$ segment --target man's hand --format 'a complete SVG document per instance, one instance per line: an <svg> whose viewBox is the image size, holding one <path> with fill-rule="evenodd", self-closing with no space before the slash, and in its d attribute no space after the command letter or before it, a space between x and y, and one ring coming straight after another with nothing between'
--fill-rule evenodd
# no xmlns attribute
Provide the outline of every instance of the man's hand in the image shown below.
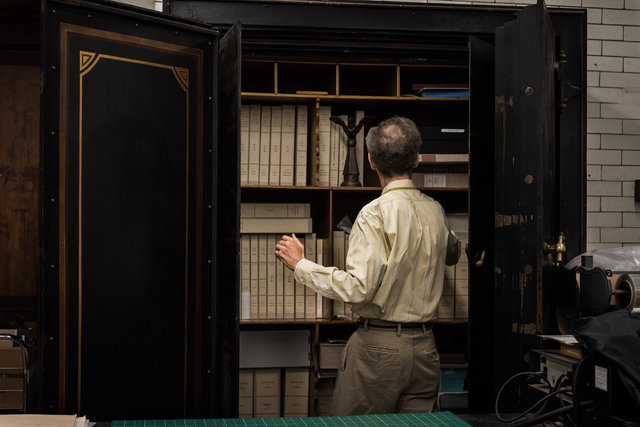
<svg viewBox="0 0 640 427"><path fill-rule="evenodd" d="M281 240L276 246L275 254L289 269L294 270L298 262L304 258L304 247L293 233L291 236L283 235Z"/></svg>

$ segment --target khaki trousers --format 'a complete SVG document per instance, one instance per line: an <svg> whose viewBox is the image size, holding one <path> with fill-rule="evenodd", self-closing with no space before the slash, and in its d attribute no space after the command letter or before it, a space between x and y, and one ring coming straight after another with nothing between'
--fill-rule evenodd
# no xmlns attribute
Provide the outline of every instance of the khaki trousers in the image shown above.
<svg viewBox="0 0 640 427"><path fill-rule="evenodd" d="M342 354L331 407L331 415L352 415L384 413L432 412L437 401L440 384L440 365L439 356L431 329L410 329L378 328L370 325L366 328L360 326L349 339Z"/></svg>

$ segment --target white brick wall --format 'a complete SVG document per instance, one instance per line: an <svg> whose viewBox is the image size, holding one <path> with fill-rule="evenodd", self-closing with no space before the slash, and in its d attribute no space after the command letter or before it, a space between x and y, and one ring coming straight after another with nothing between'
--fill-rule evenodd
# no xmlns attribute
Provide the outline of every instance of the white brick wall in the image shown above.
<svg viewBox="0 0 640 427"><path fill-rule="evenodd" d="M587 250L625 245L640 245L640 202L634 201L634 181L640 178L640 0L546 0L548 7L578 7L587 9L587 210ZM447 4L497 4L521 6L535 3L535 0L519 1L475 1L417 0L422 3Z"/></svg>

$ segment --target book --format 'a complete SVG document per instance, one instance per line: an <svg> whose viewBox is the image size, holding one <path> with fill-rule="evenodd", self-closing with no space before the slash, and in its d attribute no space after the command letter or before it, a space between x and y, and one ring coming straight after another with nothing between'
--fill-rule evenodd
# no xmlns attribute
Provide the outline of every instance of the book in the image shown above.
<svg viewBox="0 0 640 427"><path fill-rule="evenodd" d="M333 262L334 266L343 271L345 267L345 232L341 230L333 230ZM345 305L344 301L337 300L333 300L333 318L345 318Z"/></svg>
<svg viewBox="0 0 640 427"><path fill-rule="evenodd" d="M267 255L266 257L267 238L267 234L258 234L258 311L258 318L263 319L267 318Z"/></svg>
<svg viewBox="0 0 640 427"><path fill-rule="evenodd" d="M415 185L419 187L438 188L436 187L449 188L469 188L468 181L468 174L464 173L413 173L412 178Z"/></svg>
<svg viewBox="0 0 640 427"><path fill-rule="evenodd" d="M319 110L318 127L318 186L329 186L330 184L329 178L330 168L331 144L331 123L330 119L331 113L331 106L320 106Z"/></svg>
<svg viewBox="0 0 640 427"><path fill-rule="evenodd" d="M251 264L250 241L250 235L246 234L240 236L240 262L241 266L240 270L241 296L240 318L244 320L251 318L251 283L250 279L251 275Z"/></svg>
<svg viewBox="0 0 640 427"><path fill-rule="evenodd" d="M259 261L258 252L258 235L252 234L250 237L250 296L250 318L254 319L258 318L258 278L259 277L258 270Z"/></svg>
<svg viewBox="0 0 640 427"><path fill-rule="evenodd" d="M283 263L283 262L276 258L276 318L281 319L285 318L284 317L284 271L286 268Z"/></svg>
<svg viewBox="0 0 640 427"><path fill-rule="evenodd" d="M308 126L309 130L308 135L309 139L308 146L309 153L308 154L309 167L308 172L309 173L308 180L310 186L319 186L319 111L314 108L309 116L309 121Z"/></svg>
<svg viewBox="0 0 640 427"><path fill-rule="evenodd" d="M337 178L335 186L340 186L340 185L344 179L344 175L343 175L346 159L348 149L347 140L348 138L342 127L338 125L337 129L338 131L338 165ZM349 119L348 115L342 115L338 116L343 120L344 123L348 123Z"/></svg>
<svg viewBox="0 0 640 427"><path fill-rule="evenodd" d="M446 127L424 126L419 128L422 142L419 152L430 154L460 154L469 152L469 142L467 129L464 127Z"/></svg>
<svg viewBox="0 0 640 427"><path fill-rule="evenodd" d="M337 123L330 121L330 152L329 157L330 161L329 166L329 186L337 186L338 179L339 165L339 153L340 133L342 131Z"/></svg>
<svg viewBox="0 0 640 427"><path fill-rule="evenodd" d="M304 286L305 300L305 318L309 319L313 319L317 317L316 306L316 293L311 288ZM317 259L316 253L317 245L317 237L315 233L305 234L305 258L315 263Z"/></svg>
<svg viewBox="0 0 640 427"><path fill-rule="evenodd" d="M464 163L469 161L469 154L466 153L450 154L439 153L435 154L420 153L418 156L418 161L421 163Z"/></svg>
<svg viewBox="0 0 640 427"><path fill-rule="evenodd" d="M295 291L294 278L293 271L288 268L284 265L284 292L283 296L284 302L284 307L283 318L288 319L293 319L295 316Z"/></svg>
<svg viewBox="0 0 640 427"><path fill-rule="evenodd" d="M312 232L312 218L288 218L240 218L240 233L270 233L285 234L296 233L303 234Z"/></svg>
<svg viewBox="0 0 640 427"><path fill-rule="evenodd" d="M305 286L298 281L294 279L295 297L295 304L294 311L296 319L300 319L305 318ZM305 242L306 240L304 236L298 236L298 239L305 248Z"/></svg>
<svg viewBox="0 0 640 427"><path fill-rule="evenodd" d="M307 105L297 105L296 124L296 133L295 148L296 152L295 167L295 186L306 186L307 180L308 132L308 128Z"/></svg>
<svg viewBox="0 0 640 427"><path fill-rule="evenodd" d="M468 89L469 86L468 83L414 83L412 86L412 90L417 92L417 91L433 89L439 90L448 89L457 89L459 90L464 89Z"/></svg>
<svg viewBox="0 0 640 427"><path fill-rule="evenodd" d="M274 251L279 237L275 234L268 234L267 237L266 247L267 277L267 319L273 319L277 318L277 298L276 257Z"/></svg>
<svg viewBox="0 0 640 427"><path fill-rule="evenodd" d="M273 218L296 217L301 218L310 217L310 203L241 203L241 218Z"/></svg>
<svg viewBox="0 0 640 427"><path fill-rule="evenodd" d="M270 144L269 167L269 185L276 186L280 184L281 138L283 107L281 106L272 106L271 111L271 127Z"/></svg>
<svg viewBox="0 0 640 427"><path fill-rule="evenodd" d="M364 181L363 178L364 174L365 158L365 127L363 126L356 136L356 145L355 149L356 153L356 160L358 168L359 176L359 181L361 185L364 185ZM365 116L365 111L361 110L356 110L355 115L355 124L359 123Z"/></svg>
<svg viewBox="0 0 640 427"><path fill-rule="evenodd" d="M316 317L318 318L331 319L331 308L332 304L330 299L317 294L316 299ZM327 240L323 238L316 238L316 263L320 265L325 265L325 261L326 257L325 252L327 245Z"/></svg>
<svg viewBox="0 0 640 427"><path fill-rule="evenodd" d="M295 151L296 113L296 109L295 105L284 105L282 112L282 139L281 162L280 185L291 186L294 184Z"/></svg>
<svg viewBox="0 0 640 427"><path fill-rule="evenodd" d="M424 89L420 91L420 96L424 97L433 98L469 98L469 90L457 90L453 89L449 90L445 89Z"/></svg>
<svg viewBox="0 0 640 427"><path fill-rule="evenodd" d="M250 117L250 107L247 105L241 105L240 134L240 177L241 185L248 185L249 152L249 139Z"/></svg>
<svg viewBox="0 0 640 427"><path fill-rule="evenodd" d="M249 142L248 165L248 184L253 185L259 184L260 142L261 114L261 106L256 104L251 104L249 107Z"/></svg>
<svg viewBox="0 0 640 427"><path fill-rule="evenodd" d="M349 249L349 240L350 234L346 233L345 232L344 261L344 265L343 269L346 271L347 270L347 266L346 261ZM349 303L345 303L345 318L353 319L352 305Z"/></svg>
<svg viewBox="0 0 640 427"><path fill-rule="evenodd" d="M269 183L270 148L271 126L271 114L272 106L261 105L261 110L260 144L259 149L260 149L259 172L259 185L268 185Z"/></svg>

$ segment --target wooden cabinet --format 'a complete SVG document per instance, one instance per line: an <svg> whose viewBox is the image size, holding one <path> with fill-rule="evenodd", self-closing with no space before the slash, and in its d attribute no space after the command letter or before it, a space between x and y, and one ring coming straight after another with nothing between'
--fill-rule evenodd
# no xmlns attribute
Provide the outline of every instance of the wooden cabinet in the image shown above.
<svg viewBox="0 0 640 427"><path fill-rule="evenodd" d="M340 221L346 216L353 222L362 206L380 195L381 189L377 176L366 161L366 149L360 152L362 186L354 187L341 186L345 156L337 156L342 129L336 128L330 142L338 147L334 150L322 142L321 108L330 108L332 116L344 115L354 117L357 110L371 118L370 126L397 113L409 117L421 128L456 128L465 132L468 128L468 96L422 96L414 86L419 84L444 90L453 87L468 87L468 62L448 59L424 65L415 63L431 59L413 56L396 63L356 61L350 56L335 51L333 62L313 61L288 55L285 60L274 56L244 58L242 62L242 108L263 107L263 124L265 119L264 106L269 112L284 105L303 105L306 116L303 121L308 124L304 150L308 155L306 161L295 164L295 168L305 168L307 179L305 185L241 185L241 203L309 203L315 236L325 240L325 265L341 265L334 250L334 234ZM285 305L284 314L273 314L265 307L270 294L255 295L256 286L251 291L250 300L259 299L260 309L253 307L250 315L243 313L240 322L241 332L268 326L274 330L303 325L311 331L312 340L311 347L312 374L309 415L318 415L321 410L317 394L319 382L333 373L319 369L319 346L327 340L346 339L354 328L354 320L343 320L340 313L313 313L299 313L300 306L296 305L294 314L287 315L287 298L278 292L273 298ZM423 191L440 201L448 212L468 214L468 185L452 186L425 186L423 180L416 185ZM447 172L468 173L468 161L443 163L425 162L416 170L416 179L426 174L444 177ZM457 330L458 345L442 344L442 354L457 353L461 361L466 362L466 336ZM467 317L455 319L453 310L448 318L435 320L443 334L451 334L445 325L466 325ZM335 156L340 158L331 167L329 183L322 181L322 159ZM259 137L252 127L248 132L249 138ZM282 144L279 138L271 138L270 144ZM273 257L273 247L267 247L267 257ZM251 141L246 141L251 148L258 149ZM246 168L241 157L241 171ZM266 152L260 150L260 161ZM253 177L246 171L249 183ZM259 279L267 287L265 277ZM319 153L325 149L332 152Z"/></svg>

